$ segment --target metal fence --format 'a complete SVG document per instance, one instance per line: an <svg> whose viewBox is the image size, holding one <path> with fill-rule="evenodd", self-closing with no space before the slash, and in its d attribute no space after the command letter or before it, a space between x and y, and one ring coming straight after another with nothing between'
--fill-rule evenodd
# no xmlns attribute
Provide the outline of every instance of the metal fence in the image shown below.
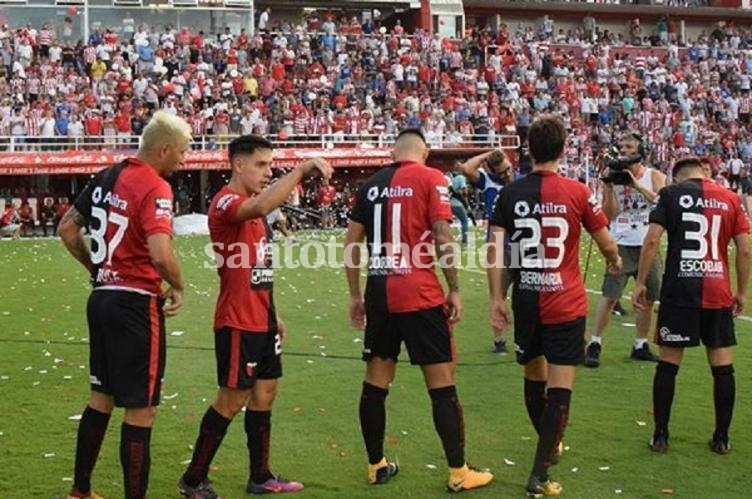
<svg viewBox="0 0 752 499"><path fill-rule="evenodd" d="M0 136L0 153L45 152L57 152L95 150L101 151L114 150L129 150L138 148L140 137L131 135L110 135L109 136L57 137ZM265 136L278 148L308 148L329 149L363 147L382 148L391 147L397 135L387 134L376 135L372 134L355 135L337 134L315 135L276 135ZM460 136L442 135L427 133L426 138L430 146L437 149L456 148L484 148L497 147L505 149L517 149L520 145L520 137L515 134L466 135ZM192 146L193 150L217 150L226 149L229 142L238 135L224 135L220 136L194 136Z"/></svg>

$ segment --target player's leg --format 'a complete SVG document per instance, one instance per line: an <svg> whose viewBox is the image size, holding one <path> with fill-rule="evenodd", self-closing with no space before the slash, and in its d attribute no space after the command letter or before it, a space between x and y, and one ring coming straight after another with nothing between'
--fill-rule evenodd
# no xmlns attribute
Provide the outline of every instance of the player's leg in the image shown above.
<svg viewBox="0 0 752 499"><path fill-rule="evenodd" d="M152 429L160 399L161 383L164 375L166 346L164 316L162 310L164 300L151 296L140 295L133 293L113 291L107 293L114 311L112 316L118 318L112 322L121 324L117 331L109 331L107 338L108 374L116 407L125 407L125 415L121 430L120 453L126 499L139 499L145 497L148 486L151 460L150 447Z"/></svg>
<svg viewBox="0 0 752 499"><path fill-rule="evenodd" d="M263 339L263 345L258 348L263 354L255 367L257 379L251 392L251 396L245 412L245 428L249 458L249 477L246 489L249 494L261 494L303 491L303 484L272 473L269 463L270 453L272 407L277 395L278 380L282 375L281 355L282 351L280 334L275 329L264 335L254 335Z"/></svg>
<svg viewBox="0 0 752 499"><path fill-rule="evenodd" d="M69 499L80 498L91 498L98 497L91 491L91 478L105 435L113 408L113 397L97 391L91 391L89 402L82 415L78 426L73 487L68 497Z"/></svg>
<svg viewBox="0 0 752 499"><path fill-rule="evenodd" d="M549 496L561 493L561 485L549 478L548 469L558 460L558 447L563 438L564 432L568 422L571 397L576 369L576 365L560 365L548 363L548 373L546 401L541 417L539 427L539 437L532 471L528 481L527 488L528 494L537 497L541 495Z"/></svg>
<svg viewBox="0 0 752 499"><path fill-rule="evenodd" d="M666 452L669 446L669 424L671 411L675 390L676 379L683 356L684 348L699 345L700 315L697 309L674 307L665 304L661 304L658 311L656 334L656 341L659 346L659 358L653 381L653 398L654 432L649 444L652 451L659 452Z"/></svg>
<svg viewBox="0 0 752 499"><path fill-rule="evenodd" d="M369 461L368 475L370 484L384 484L398 472L397 464L388 462L384 454L384 448L383 444L386 424L386 416L385 401L389 393L389 386L394 378L396 371L396 360L391 358L372 357L367 360L365 378L363 383L359 405L359 416L361 429Z"/></svg>
<svg viewBox="0 0 752 499"><path fill-rule="evenodd" d="M546 403L546 388L548 376L548 369L547 363L544 357L540 355L524 365L524 395L525 405L531 422L537 434L540 434L540 427L541 419Z"/></svg>
<svg viewBox="0 0 752 499"><path fill-rule="evenodd" d="M539 437L532 471L527 486L528 494L533 496L544 495L558 495L561 491L561 485L551 480L548 474L548 468L558 462L559 449L568 421L570 403L577 365L584 361L585 316L569 322L553 325L542 325L529 329L528 342L528 352L532 359L526 363L526 375L540 379L547 367L547 381L546 400L540 419L538 431ZM541 362L539 352L542 352L545 361Z"/></svg>
<svg viewBox="0 0 752 499"><path fill-rule="evenodd" d="M201 422L197 439L194 445L192 458L178 485L180 493L191 498L212 498L218 497L208 481L209 468L227 432L228 427L235 416L245 405L250 395L250 388L229 388L225 386L221 386L218 391L216 399L205 412Z"/></svg>
<svg viewBox="0 0 752 499"><path fill-rule="evenodd" d="M602 349L602 337L610 321L611 315L611 311L621 295L626 283L626 276L622 274L614 275L607 272L604 277L602 289L602 295L596 307L594 332L591 336L587 349L584 365L587 367L599 367L600 363L600 356Z"/></svg>
<svg viewBox="0 0 752 499"><path fill-rule="evenodd" d="M709 445L714 452L725 455L730 450L729 439L729 428L731 423L735 401L735 382L733 362L733 350L730 346L725 348L708 348L707 354L711 369L714 384L713 389L715 412L715 429Z"/></svg>
<svg viewBox="0 0 752 499"><path fill-rule="evenodd" d="M485 486L494 478L490 472L470 468L465 461L464 439L465 435L463 409L459 400L454 381L455 369L455 352L453 339L443 306L438 306L431 309L402 314L400 326L412 364L420 366L431 401L434 426L441 440L449 468L447 487L450 491L457 492Z"/></svg>
<svg viewBox="0 0 752 499"><path fill-rule="evenodd" d="M208 480L208 474L211 463L222 442L233 419L247 403L256 379L256 374L252 368L248 369L249 363L257 362L258 356L257 335L230 328L223 328L216 331L214 337L217 368L217 381L219 388L216 398L206 411L202 419L192 458L178 485L179 493L191 498L213 498L217 496Z"/></svg>
<svg viewBox="0 0 752 499"><path fill-rule="evenodd" d="M388 461L384 454L383 445L386 422L385 400L389 392L389 387L396 373L396 364L400 353L402 338L396 324L395 315L366 303L368 321L366 325L362 358L366 363L366 370L359 403L359 420L368 458L368 482L373 485L386 484L398 471L397 464Z"/></svg>
<svg viewBox="0 0 752 499"><path fill-rule="evenodd" d="M674 396L676 379L683 356L684 347L676 347L661 345L659 349L659 358L653 381L653 398L654 432L649 444L651 449L656 452L664 452L668 451L669 427L670 416Z"/></svg>
<svg viewBox="0 0 752 499"><path fill-rule="evenodd" d="M73 485L68 498L87 498L91 496L91 477L107 430L114 404L108 381L106 346L107 317L111 310L104 293L91 293L87 306L87 317L89 328L89 340L90 350L89 357L91 388L89 401L78 425Z"/></svg>
<svg viewBox="0 0 752 499"><path fill-rule="evenodd" d="M715 429L709 444L712 451L724 455L730 451L729 436L729 428L731 423L735 401L735 382L733 360L733 347L736 343L732 309L720 309L718 310L703 310L702 328L703 336L703 342L707 348L707 357L710 365L714 383Z"/></svg>
<svg viewBox="0 0 752 499"><path fill-rule="evenodd" d="M661 279L660 275L661 271L660 258L656 257L650 269L646 283L647 290L646 293L647 303L645 308L641 311L637 312L636 319L636 333L635 340L631 354L631 358L636 360L656 362L658 359L650 350L647 339L652 319L654 302L659 299L660 295ZM637 255L633 254L632 258L639 260Z"/></svg>

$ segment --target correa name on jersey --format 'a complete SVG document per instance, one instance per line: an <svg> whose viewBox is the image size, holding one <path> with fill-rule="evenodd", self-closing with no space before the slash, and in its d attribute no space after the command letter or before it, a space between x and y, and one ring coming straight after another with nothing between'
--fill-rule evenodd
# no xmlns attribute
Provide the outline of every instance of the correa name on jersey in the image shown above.
<svg viewBox="0 0 752 499"><path fill-rule="evenodd" d="M403 275L411 274L411 268L406 257L403 255L398 254L388 256L374 255L369 258L369 263L368 276Z"/></svg>

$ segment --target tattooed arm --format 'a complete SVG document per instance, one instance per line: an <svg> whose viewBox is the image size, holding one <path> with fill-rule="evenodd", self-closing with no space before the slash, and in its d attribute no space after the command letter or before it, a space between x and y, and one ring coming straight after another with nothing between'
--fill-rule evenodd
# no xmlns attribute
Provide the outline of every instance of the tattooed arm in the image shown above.
<svg viewBox="0 0 752 499"><path fill-rule="evenodd" d="M85 218L77 211L75 207L71 207L66 213L60 222L58 229L58 234L61 238L67 250L90 272L92 267L91 266L90 250L85 241L80 230L87 225Z"/></svg>

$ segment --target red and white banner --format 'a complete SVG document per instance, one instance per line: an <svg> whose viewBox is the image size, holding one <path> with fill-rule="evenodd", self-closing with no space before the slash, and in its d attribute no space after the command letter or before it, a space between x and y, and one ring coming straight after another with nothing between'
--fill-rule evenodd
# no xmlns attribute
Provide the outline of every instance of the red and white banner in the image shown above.
<svg viewBox="0 0 752 499"><path fill-rule="evenodd" d="M57 153L36 153L30 152L8 153L0 153L0 175L82 174L93 174L104 168L120 162L133 155L99 152L68 151ZM320 149L292 149L280 148L273 151L273 167L282 168L290 168L310 158L319 157L326 159L336 168L355 167L376 167L388 164L392 161L390 149L348 148L324 150ZM217 151L188 151L182 170L217 170L228 169L226 149Z"/></svg>

